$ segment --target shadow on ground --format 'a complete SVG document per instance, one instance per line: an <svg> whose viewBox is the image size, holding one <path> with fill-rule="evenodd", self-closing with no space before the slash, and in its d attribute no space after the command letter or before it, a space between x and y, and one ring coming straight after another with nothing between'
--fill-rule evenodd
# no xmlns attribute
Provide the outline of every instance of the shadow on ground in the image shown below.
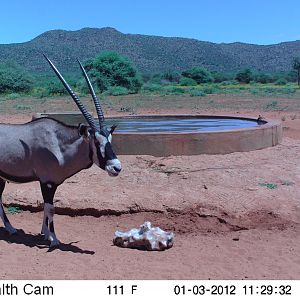
<svg viewBox="0 0 300 300"><path fill-rule="evenodd" d="M92 255L96 253L95 252L90 250L84 250L73 244L78 243L78 241L69 243L68 244L62 243L60 243L59 247L57 247L49 248L49 242L50 241L45 241L42 235L40 234L35 235L27 233L26 233L22 230L17 230L17 234L10 235L4 228L0 228L0 240L4 241L11 244L20 244L29 247L36 247L40 249L48 249L47 253L48 252L59 251L64 251L76 253Z"/></svg>

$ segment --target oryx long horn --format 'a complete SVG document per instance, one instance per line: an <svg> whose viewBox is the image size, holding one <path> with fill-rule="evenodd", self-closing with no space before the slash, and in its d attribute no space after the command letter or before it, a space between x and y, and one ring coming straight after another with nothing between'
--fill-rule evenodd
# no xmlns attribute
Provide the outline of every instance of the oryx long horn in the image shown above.
<svg viewBox="0 0 300 300"><path fill-rule="evenodd" d="M77 59L88 86L90 92L92 96L95 106L98 117L100 129L101 128L103 127L104 119L104 115L101 106L100 101L96 94L89 78L83 66L78 59Z"/></svg>
<svg viewBox="0 0 300 300"><path fill-rule="evenodd" d="M94 120L92 116L86 109L79 98L73 91L69 85L52 62L48 58L45 54L43 54L46 60L47 60L51 67L54 71L63 84L74 101L83 115L90 126L90 127L96 131L97 129Z"/></svg>

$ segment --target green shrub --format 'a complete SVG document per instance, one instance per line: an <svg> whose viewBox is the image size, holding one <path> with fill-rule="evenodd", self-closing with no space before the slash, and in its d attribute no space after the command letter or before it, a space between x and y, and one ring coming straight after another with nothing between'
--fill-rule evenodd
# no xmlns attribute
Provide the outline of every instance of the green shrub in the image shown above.
<svg viewBox="0 0 300 300"><path fill-rule="evenodd" d="M218 89L216 87L212 86L207 85L209 86L204 86L202 89L202 91L206 94L213 94L218 92Z"/></svg>
<svg viewBox="0 0 300 300"><path fill-rule="evenodd" d="M147 83L143 85L143 89L142 89L143 91L154 92L158 92L162 91L162 86L158 84L151 83Z"/></svg>
<svg viewBox="0 0 300 300"><path fill-rule="evenodd" d="M250 91L250 93L254 95L258 95L260 92L260 90L256 88L251 88Z"/></svg>
<svg viewBox="0 0 300 300"><path fill-rule="evenodd" d="M213 73L212 71L212 76L214 80L215 83L220 83L225 81L229 81L233 79L234 77L235 76L231 74L227 74L214 71Z"/></svg>
<svg viewBox="0 0 300 300"><path fill-rule="evenodd" d="M110 87L116 86L125 88L131 92L135 93L139 91L142 85L142 80L140 75L136 69L130 61L126 58L114 52L104 52L98 56L94 59L90 60L85 63L86 70L87 70L90 76L92 81L97 85L98 89L102 92L106 90Z"/></svg>
<svg viewBox="0 0 300 300"><path fill-rule="evenodd" d="M161 74L161 79L164 80L165 80L171 83L178 83L181 77L180 73L173 71L169 71L171 70L167 71Z"/></svg>
<svg viewBox="0 0 300 300"><path fill-rule="evenodd" d="M161 85L161 83L162 77L160 73L155 73L157 74L153 74L151 78L148 82L150 84L154 84Z"/></svg>
<svg viewBox="0 0 300 300"><path fill-rule="evenodd" d="M259 183L260 186L265 187L269 189L275 189L279 186L277 184L273 183Z"/></svg>
<svg viewBox="0 0 300 300"><path fill-rule="evenodd" d="M47 87L46 87L49 94L50 95L67 95L68 93L66 89L63 85L58 78L56 78L49 80L47 83Z"/></svg>
<svg viewBox="0 0 300 300"><path fill-rule="evenodd" d="M33 80L32 76L18 65L14 63L10 63L0 64L0 93L26 93L30 91L32 89L33 85Z"/></svg>
<svg viewBox="0 0 300 300"><path fill-rule="evenodd" d="M32 106L24 105L16 105L15 108L19 110L27 110L32 108Z"/></svg>
<svg viewBox="0 0 300 300"><path fill-rule="evenodd" d="M223 81L219 84L223 86L233 85L237 85L240 83L236 80L226 80L228 81Z"/></svg>
<svg viewBox="0 0 300 300"><path fill-rule="evenodd" d="M255 94L265 95L280 94L291 94L295 93L297 89L295 86L291 86L287 85L282 87L278 87L274 85L272 86L259 86L255 88L251 88L250 91L250 93Z"/></svg>
<svg viewBox="0 0 300 300"><path fill-rule="evenodd" d="M190 89L190 90L189 92L191 97L201 97L206 96L206 93L203 91L199 89Z"/></svg>
<svg viewBox="0 0 300 300"><path fill-rule="evenodd" d="M163 88L163 90L166 94L170 94L175 95L183 94L185 93L185 89L179 87L173 86L167 86Z"/></svg>
<svg viewBox="0 0 300 300"><path fill-rule="evenodd" d="M286 86L287 87L283 87L279 89L279 92L283 94L291 94L295 93L297 89L296 87L292 87Z"/></svg>
<svg viewBox="0 0 300 300"><path fill-rule="evenodd" d="M253 76L252 71L248 68L246 69L245 69L237 73L235 79L241 83L250 83L250 82L253 78Z"/></svg>
<svg viewBox="0 0 300 300"><path fill-rule="evenodd" d="M22 212L22 211L19 207L13 206L9 206L7 209L8 214L17 214Z"/></svg>
<svg viewBox="0 0 300 300"><path fill-rule="evenodd" d="M16 99L20 97L20 94L16 93L9 93L11 94L7 94L6 97L9 101L10 100Z"/></svg>
<svg viewBox="0 0 300 300"><path fill-rule="evenodd" d="M179 83L180 86L196 86L197 84L197 83L194 79L186 77L181 77Z"/></svg>
<svg viewBox="0 0 300 300"><path fill-rule="evenodd" d="M45 87L37 87L35 88L34 88L31 94L34 97L42 98L49 97L50 95L49 90Z"/></svg>
<svg viewBox="0 0 300 300"><path fill-rule="evenodd" d="M194 67L192 68L182 72L182 76L186 77L191 78L197 82L198 84L202 83L206 83L213 82L213 78L211 73L209 71L202 67Z"/></svg>
<svg viewBox="0 0 300 300"><path fill-rule="evenodd" d="M287 81L292 82L296 82L297 80L297 74L296 70L290 70L292 71L288 72L284 78L288 79L287 80ZM280 77L282 77L281 75Z"/></svg>
<svg viewBox="0 0 300 300"><path fill-rule="evenodd" d="M128 95L129 93L128 89L124 87L116 86L112 86L114 87L109 87L105 93L103 94L108 95L116 96L123 95Z"/></svg>
<svg viewBox="0 0 300 300"><path fill-rule="evenodd" d="M273 80L272 76L268 74L262 73L254 75L252 79L255 81L253 82L263 83L261 84L271 83Z"/></svg>
<svg viewBox="0 0 300 300"><path fill-rule="evenodd" d="M90 93L89 89L86 83L86 80L84 78L80 78L76 83L76 89L80 94L81 95L86 95ZM94 87L96 94L98 91L98 90L96 86Z"/></svg>
<svg viewBox="0 0 300 300"><path fill-rule="evenodd" d="M276 85L286 85L287 84L287 80L284 78L280 78L278 79L273 83Z"/></svg>

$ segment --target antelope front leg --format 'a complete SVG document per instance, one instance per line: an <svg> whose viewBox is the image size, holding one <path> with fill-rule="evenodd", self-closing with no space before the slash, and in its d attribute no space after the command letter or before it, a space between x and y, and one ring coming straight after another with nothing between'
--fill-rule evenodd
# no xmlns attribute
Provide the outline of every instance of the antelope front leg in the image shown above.
<svg viewBox="0 0 300 300"><path fill-rule="evenodd" d="M46 239L50 241L50 247L54 247L59 245L59 241L56 237L54 227L54 223L53 219L55 211L53 203L54 194L55 194L57 187L58 186L52 183L41 183L41 188L44 201L44 215L42 227L42 234L44 234Z"/></svg>

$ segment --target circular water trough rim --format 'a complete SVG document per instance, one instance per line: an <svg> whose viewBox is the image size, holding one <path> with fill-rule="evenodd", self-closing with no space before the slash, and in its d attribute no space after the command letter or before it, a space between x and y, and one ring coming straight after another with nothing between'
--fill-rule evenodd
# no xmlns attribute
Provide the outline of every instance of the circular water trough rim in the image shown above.
<svg viewBox="0 0 300 300"><path fill-rule="evenodd" d="M173 132L169 131L149 132L114 132L113 146L117 153L121 155L151 155L159 157L163 157L172 155L176 156L187 155L210 154L226 154L234 152L242 152L256 150L274 146L280 143L282 139L282 125L280 120L264 119L265 124L259 125L255 127L251 127L211 131L195 131ZM218 118L257 121L257 119L252 117L224 115L215 115L185 114L175 115L177 114L157 115L148 114L146 115L112 115L106 118L107 120L114 119L134 119L151 118L155 119L168 118L190 118L212 118ZM81 123L85 121L81 113L69 113L43 113L37 114L33 117L49 117L56 118L72 114L80 117Z"/></svg>
<svg viewBox="0 0 300 300"><path fill-rule="evenodd" d="M232 132L241 132L258 130L270 128L280 126L281 124L280 120L268 119L263 119L264 124L259 125L255 127L240 128L234 129L221 130L199 131L193 131L173 132L169 131L149 132L137 131L139 132L114 132L114 135L158 135L156 136L163 135L175 135L198 134L196 135L203 134L216 134ZM242 117L226 115L206 115L186 114L174 115L142 115L126 116L114 115L104 118L108 120L111 119L135 119L140 118L138 119L149 118L157 119L166 118L176 118L181 119L192 118L199 119L203 118L212 119L216 118L227 119L233 119L251 121L256 122L257 120L256 118L243 116Z"/></svg>

